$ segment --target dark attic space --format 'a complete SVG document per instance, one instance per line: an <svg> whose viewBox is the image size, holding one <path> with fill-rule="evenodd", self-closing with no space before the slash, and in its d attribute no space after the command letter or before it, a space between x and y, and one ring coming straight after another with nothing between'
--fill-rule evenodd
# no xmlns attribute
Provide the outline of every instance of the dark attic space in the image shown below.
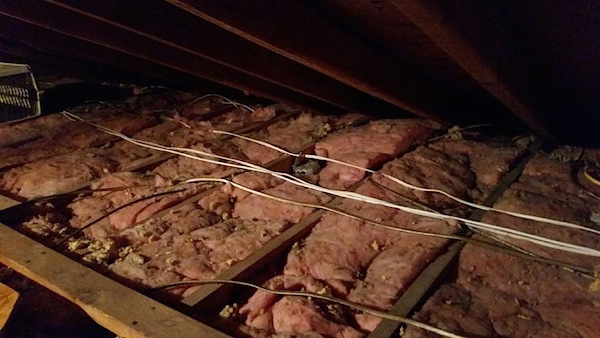
<svg viewBox="0 0 600 338"><path fill-rule="evenodd" d="M388 0L220 1L190 0L0 0L0 338L224 337L257 338L526 337L597 338L600 331L600 137L600 2L579 0L527 1Z"/></svg>

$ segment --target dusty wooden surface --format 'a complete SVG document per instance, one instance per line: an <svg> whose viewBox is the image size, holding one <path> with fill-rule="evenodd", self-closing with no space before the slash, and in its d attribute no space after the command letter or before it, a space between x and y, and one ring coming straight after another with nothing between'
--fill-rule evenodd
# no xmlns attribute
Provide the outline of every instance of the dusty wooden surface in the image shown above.
<svg viewBox="0 0 600 338"><path fill-rule="evenodd" d="M78 305L98 323L121 337L226 337L226 335L134 291L48 248L0 223L0 262Z"/></svg>
<svg viewBox="0 0 600 338"><path fill-rule="evenodd" d="M19 293L11 288L1 283L0 284L0 330L3 328L11 314L17 301L19 297Z"/></svg>
<svg viewBox="0 0 600 338"><path fill-rule="evenodd" d="M0 195L0 210L6 209L16 205L20 204L20 202L11 198L6 196Z"/></svg>

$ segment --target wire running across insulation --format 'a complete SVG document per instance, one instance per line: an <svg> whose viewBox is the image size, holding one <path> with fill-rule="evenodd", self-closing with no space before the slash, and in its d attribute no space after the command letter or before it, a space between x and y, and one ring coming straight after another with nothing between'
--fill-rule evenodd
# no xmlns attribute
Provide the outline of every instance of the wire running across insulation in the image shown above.
<svg viewBox="0 0 600 338"><path fill-rule="evenodd" d="M104 214L89 222L85 225L68 234L64 237L56 242L55 245L58 246L62 245L66 241L94 225L113 214L121 210L138 203L146 200L167 195L182 192L186 189L179 189L175 190L161 192L142 197L128 202L111 210Z"/></svg>
<svg viewBox="0 0 600 338"><path fill-rule="evenodd" d="M458 235L444 234L401 228L370 220L329 206L302 202L295 201L272 195L252 189L227 179L221 178L196 178L184 181L184 183L213 182L218 182L232 185L236 188L261 197L266 198L280 202L299 206L324 210L336 214L367 223L371 225L398 232L437 238L462 241L511 255L562 268L574 272L578 273L586 278L595 279L593 271L580 267L549 259L543 258L517 248L497 238L491 238L511 248L503 248L493 244L468 237Z"/></svg>
<svg viewBox="0 0 600 338"><path fill-rule="evenodd" d="M373 174L378 174L406 188L422 192L441 194L455 201L473 208L479 209L485 211L492 211L524 219L552 224L581 230L594 233L600 235L600 230L598 230L572 223L526 214L508 211L471 202L465 200L439 189L418 187L388 174L375 171L374 170L358 166L334 159L316 155L309 154L293 153L272 144L241 135L229 132L217 130L213 130L213 133L227 135L249 141L269 148L290 156L297 157L304 156L305 158L330 162L361 170ZM600 186L600 181L596 181Z"/></svg>
<svg viewBox="0 0 600 338"><path fill-rule="evenodd" d="M237 108L241 107L246 109L251 112L254 112L254 109L249 106L232 100L224 96L217 94L206 94L192 101L191 103L210 97L217 97L221 99L223 104L233 105L236 109Z"/></svg>
<svg viewBox="0 0 600 338"><path fill-rule="evenodd" d="M217 94L206 94L199 97L195 95L179 90L171 88L164 86L155 85L155 86L144 87L147 88L154 88L163 89L180 93L187 95L195 99L187 104L192 104L200 100L210 97L217 97L221 99L223 104L231 105L237 108L242 107L250 111L250 112L254 112L254 109L249 106L232 100L224 96Z"/></svg>
<svg viewBox="0 0 600 338"><path fill-rule="evenodd" d="M389 207L417 215L439 219L449 219L461 222L473 228L487 231L492 233L506 236L517 239L523 240L543 246L555 249L589 256L600 257L600 251L591 248L563 242L491 224L467 219L462 217L446 215L397 205L386 201L352 192L342 191L325 188L307 182L290 174L273 171L244 161L229 158L209 153L203 152L204 156L209 156L215 158L224 158L229 161L237 163L243 163L243 165L217 161L191 155L184 152L175 150L171 147L164 146L145 141L140 141L126 136L122 134L101 126L85 121L80 117L74 114L67 112L62 113L72 119L82 121L94 126L107 133L111 134L138 145L152 149L168 152L210 163L233 167L246 170L251 170L268 174L294 184L310 189L337 196ZM192 149L188 149L185 151L194 152L200 152ZM335 161L352 167L356 167L336 160ZM286 151L284 153L293 154ZM332 160L326 158L321 159ZM366 169L370 172L374 171Z"/></svg>
<svg viewBox="0 0 600 338"><path fill-rule="evenodd" d="M572 249L567 251L598 256L599 252L595 250L512 230L506 229L493 225L452 216L436 214L432 212L399 206L382 200L350 192L332 190L313 185L289 174L275 172L254 164L201 151L192 149L161 146L151 142L137 140L98 125L87 122L74 114L64 113L70 119L82 121L91 124L103 131L140 146L203 161L210 163L266 173L292 183L327 193L370 203L382 205L419 215L441 219L451 219L463 222L475 228L483 229L490 232L527 240L542 245L552 247L548 244L563 245L567 248ZM410 325L447 337L459 338L460 336L414 320L371 309L367 307L344 300L322 295L304 292L282 291L268 289L250 283L227 280L208 280L206 281L188 281L161 286L151 289L154 290L182 285L215 284L235 284L254 288L258 290L278 295L308 297L335 303L385 319L401 322ZM417 187L386 174L381 174L385 177L406 187L419 191L440 193L457 201L483 210L500 212L519 217L570 227L588 229L571 223L551 220L540 217L519 214L487 207L468 202L453 196L440 190ZM350 217L390 229L416 234L451 239L461 239L460 236L438 234L398 228L367 220L329 207L309 204L286 200L300 205L319 208ZM238 188L260 196L271 198L276 197L253 190L225 179L212 178L190 179L186 183L205 181L217 181L231 184ZM332 162L373 173L376 171L327 158L313 155L303 155L307 158ZM270 147L288 155L297 157L301 154L295 154L269 144ZM195 156L190 153L219 159L232 162L228 163ZM236 134L225 132L217 132L224 134L245 138ZM264 142L246 138L257 143Z"/></svg>
<svg viewBox="0 0 600 338"><path fill-rule="evenodd" d="M148 289L147 291L153 291L168 288L189 285L220 284L229 284L249 287L261 291L277 295L284 296L304 297L310 299L317 299L341 305L381 318L403 323L450 338L467 338L426 324L409 318L398 316L375 310L365 306L339 298L314 293L295 291L286 291L269 289L251 283L232 280L221 280L215 279L213 280L199 280L185 281L162 285Z"/></svg>

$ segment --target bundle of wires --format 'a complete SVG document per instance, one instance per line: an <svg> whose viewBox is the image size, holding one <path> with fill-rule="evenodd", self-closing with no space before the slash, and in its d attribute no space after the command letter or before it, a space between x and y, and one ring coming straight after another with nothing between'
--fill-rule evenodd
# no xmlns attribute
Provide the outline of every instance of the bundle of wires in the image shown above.
<svg viewBox="0 0 600 338"><path fill-rule="evenodd" d="M165 146L151 142L138 140L95 124L87 122L78 116L68 112L62 112L66 116L75 121L81 121L94 126L100 130L142 147L170 153L214 164L268 174L296 185L340 197L393 208L412 214L438 219L458 221L475 230L486 232L526 241L542 246L567 252L596 257L600 257L600 251L592 248L573 244L503 227L496 225L428 210L424 210L398 205L387 201L356 193L325 188L308 182L288 173L274 171L252 163L209 153L194 149ZM406 188L428 193L441 194L467 206L486 211L492 211L530 220L547 223L556 226L572 228L593 233L600 235L600 231L572 223L526 214L518 213L482 205L464 200L438 189L419 187L384 173L378 173L388 179ZM241 138L264 146L293 157L303 156L309 159L331 162L361 170L372 174L376 171L347 163L337 160L315 155L290 152L266 142L229 132L212 130L217 134ZM297 203L252 190L228 180L213 178L198 178L186 181L187 183L212 181L231 184L238 188L258 195L263 197L276 199L282 202ZM458 236L437 234L424 232L414 231L416 234L463 240L473 240ZM358 217L323 206L310 205L351 217ZM363 220L371 223L400 231L410 231L389 226L367 220ZM575 267L569 268L592 275L593 272ZM560 265L560 262L537 258L540 261ZM453 337L457 336L447 332L444 336ZM203 280L195 283L203 283ZM405 319L401 321L408 323Z"/></svg>

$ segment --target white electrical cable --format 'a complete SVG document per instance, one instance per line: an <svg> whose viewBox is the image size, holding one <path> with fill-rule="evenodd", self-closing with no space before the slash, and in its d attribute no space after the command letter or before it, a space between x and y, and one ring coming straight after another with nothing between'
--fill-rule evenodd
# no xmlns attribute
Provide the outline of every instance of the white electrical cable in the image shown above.
<svg viewBox="0 0 600 338"><path fill-rule="evenodd" d="M279 202L305 207L324 210L339 215L389 230L416 235L439 238L459 240L476 245L482 245L489 248L486 242L458 235L446 234L401 228L386 224L366 219L360 216L352 214L342 210L320 204L315 204L296 201L272 195L246 187L229 179L219 178L208 178L207 177L190 179L183 182L184 183L213 182L218 182L228 184L236 188L258 196ZM503 241L494 238L494 240L501 242L503 245L511 247L506 249L496 247L495 249L505 253L509 250L511 255L515 252L535 261L553 265L573 271L581 272L583 276L587 276L593 278L593 271L585 271L583 268L539 257Z"/></svg>
<svg viewBox="0 0 600 338"><path fill-rule="evenodd" d="M240 285L253 288L260 291L282 296L303 297L309 299L313 298L341 305L372 315L377 317L411 325L416 327L439 335L444 337L455 338L467 338L442 329L405 317L398 316L388 313L370 308L366 306L343 299L321 294L298 291L277 290L262 287L258 285L246 282L240 281L220 279L214 279L212 280L193 280L171 283L157 286L149 289L151 291L187 285L226 284Z"/></svg>
<svg viewBox="0 0 600 338"><path fill-rule="evenodd" d="M224 104L232 105L237 108L242 107L250 111L250 112L254 112L254 109L249 106L232 100L224 96L217 94L206 94L200 97L183 91L162 86L155 85L155 86L144 87L147 88L157 88L164 89L181 93L190 96L196 98L188 104L191 104L208 97L217 97L222 99Z"/></svg>
<svg viewBox="0 0 600 338"><path fill-rule="evenodd" d="M462 204L485 211L491 211L525 219L566 227L582 230L600 235L600 230L598 230L572 223L526 214L514 212L487 206L467 201L452 195L442 190L431 188L424 188L416 186L390 175L344 162L335 159L309 154L297 154L286 150L269 143L226 131L212 130L213 133L227 135L235 137L259 144L287 155L296 157L303 156L308 159L320 160L339 164L364 171L373 174L378 174L404 187L417 191L441 194Z"/></svg>
<svg viewBox="0 0 600 338"><path fill-rule="evenodd" d="M223 100L223 102L221 103L232 105L237 108L242 107L250 111L250 112L254 112L254 109L249 106L232 100L228 98L218 94L207 94L200 97L196 100L194 100L195 103L195 101L204 99L208 97L217 97Z"/></svg>
<svg viewBox="0 0 600 338"><path fill-rule="evenodd" d="M269 174L294 184L318 191L338 196L365 202L389 207L413 214L439 219L451 219L464 223L477 229L486 230L493 233L527 241L543 246L555 249L589 256L600 257L600 251L594 249L554 240L539 236L482 222L475 221L460 217L440 214L432 212L401 206L382 200L352 192L334 190L321 187L304 181L292 175L286 173L276 172L244 161L227 158L226 160L244 164L242 165L211 160L174 150L170 147L158 145L151 142L135 140L122 134L92 123L86 122L94 126L107 133L120 137L125 140L144 147L167 152L215 164L248 170L252 170ZM64 112L64 115L74 120L85 121L75 114ZM218 155L201 152L206 156L221 157ZM194 152L198 150L188 149L187 151Z"/></svg>

